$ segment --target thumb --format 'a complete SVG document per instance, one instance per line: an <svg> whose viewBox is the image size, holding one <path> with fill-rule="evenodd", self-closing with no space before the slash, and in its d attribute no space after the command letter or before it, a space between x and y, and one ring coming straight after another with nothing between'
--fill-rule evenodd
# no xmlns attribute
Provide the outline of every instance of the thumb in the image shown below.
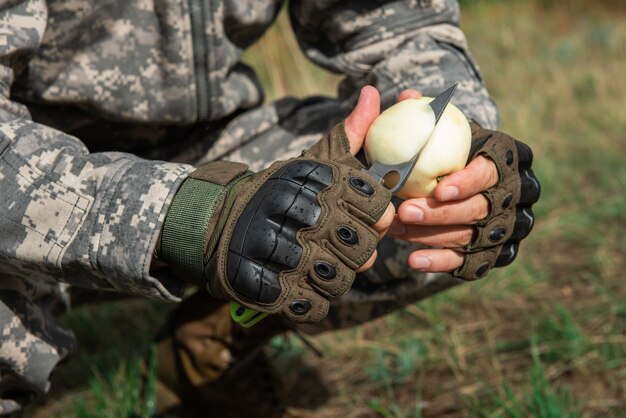
<svg viewBox="0 0 626 418"><path fill-rule="evenodd" d="M363 145L366 134L371 124L380 112L380 96L378 90L371 86L366 86L362 88L357 104L352 112L348 115L344 121L344 128L350 144L350 151L352 155L356 155Z"/></svg>

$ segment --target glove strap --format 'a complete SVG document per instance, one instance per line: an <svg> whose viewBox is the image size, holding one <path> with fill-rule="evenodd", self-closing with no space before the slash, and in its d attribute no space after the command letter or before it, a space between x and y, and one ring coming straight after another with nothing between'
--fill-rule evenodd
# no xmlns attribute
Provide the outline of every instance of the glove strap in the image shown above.
<svg viewBox="0 0 626 418"><path fill-rule="evenodd" d="M209 226L221 210L224 198L237 179L247 172L247 167L243 164L224 161L218 161L201 166L190 175L182 184L173 199L165 219L162 231L161 240L160 257L167 262L177 275L193 283L203 286L207 283L204 273L206 237Z"/></svg>

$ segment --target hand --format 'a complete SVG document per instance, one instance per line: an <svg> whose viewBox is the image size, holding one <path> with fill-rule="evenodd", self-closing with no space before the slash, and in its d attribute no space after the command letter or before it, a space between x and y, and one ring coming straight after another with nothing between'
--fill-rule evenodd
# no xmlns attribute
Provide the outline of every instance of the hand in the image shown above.
<svg viewBox="0 0 626 418"><path fill-rule="evenodd" d="M408 241L434 247L445 247L441 249L426 249L413 252L408 261L410 268L427 272L450 272L462 266L464 258L464 252L451 249L463 247L470 244L474 235L474 226L489 214L489 201L482 193L496 184L498 176L494 162L482 156L478 156L462 170L454 173L442 180L435 189L434 198L420 198L408 199L400 205L397 216L387 234Z"/></svg>
<svg viewBox="0 0 626 418"><path fill-rule="evenodd" d="M380 113L380 96L378 90L371 86L365 86L361 91L357 104L350 115L345 119L344 124L345 132L350 144L350 151L353 156L357 154L363 146L368 129L371 124ZM394 219L395 213L395 207L391 202L379 222L372 227L379 233L379 240L383 238ZM373 266L378 253L375 251L368 261L357 270L357 272L365 271Z"/></svg>
<svg viewBox="0 0 626 418"><path fill-rule="evenodd" d="M526 145L501 133L482 129L474 124L472 128L473 146L471 162L463 169L444 178L435 189L434 198L409 199L402 203L388 234L405 240L439 248L419 250L411 253L408 262L411 268L427 272L453 272L458 278L473 279L483 277L491 268L510 264L516 256L520 240L529 234L534 222L531 206L539 199L540 186L531 169L532 153ZM399 100L421 96L418 91L408 90L400 95ZM509 149L511 161L507 161ZM500 164L500 171L495 161Z"/></svg>
<svg viewBox="0 0 626 418"><path fill-rule="evenodd" d="M377 241L389 226L394 214L389 191L362 170L363 166L354 156L362 146L367 128L378 113L377 96L366 89L362 99L345 122L336 126L301 157L275 163L267 169L256 173L247 172L245 165L224 161L213 162L198 168L183 184L172 201L162 232L161 257L182 277L206 287L213 296L233 301L260 312L278 314L300 323L318 322L326 316L330 300L348 291L357 272L367 268L373 263Z"/></svg>

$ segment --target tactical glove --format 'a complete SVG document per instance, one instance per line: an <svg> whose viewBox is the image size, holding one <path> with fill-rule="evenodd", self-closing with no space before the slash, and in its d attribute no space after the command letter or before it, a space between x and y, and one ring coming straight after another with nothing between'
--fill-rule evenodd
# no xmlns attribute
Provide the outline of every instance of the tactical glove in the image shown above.
<svg viewBox="0 0 626 418"><path fill-rule="evenodd" d="M534 217L531 207L539 198L541 187L531 168L533 157L531 149L525 144L503 133L484 129L472 122L472 143L469 161L480 155L490 158L496 165L498 172L498 184L482 193L490 203L490 211L486 218L476 225L476 233L472 242L461 250L465 253L464 264L453 272L454 276L467 280L474 280L485 276L491 268L505 266L513 262L518 253L520 241L529 234L534 224Z"/></svg>
<svg viewBox="0 0 626 418"><path fill-rule="evenodd" d="M183 184L173 199L164 223L160 245L160 255L179 276L207 288L211 295L233 301L260 312L279 314L295 322L304 323L318 322L326 316L330 300L348 291L355 277L355 271L369 259L376 248L378 235L372 226L379 220L390 202L390 193L362 170L362 164L350 154L348 141L342 124L335 127L314 146L297 158L275 163L267 169L257 173L248 172L246 165L224 161L215 162L199 167Z"/></svg>

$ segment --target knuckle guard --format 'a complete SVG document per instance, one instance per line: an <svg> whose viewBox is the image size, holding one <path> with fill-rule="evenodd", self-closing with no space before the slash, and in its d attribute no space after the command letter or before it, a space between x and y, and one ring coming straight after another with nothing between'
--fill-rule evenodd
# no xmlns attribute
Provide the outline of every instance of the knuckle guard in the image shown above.
<svg viewBox="0 0 626 418"><path fill-rule="evenodd" d="M519 169L526 169L531 167L534 158L533 153L530 147L526 144L520 141L516 140L515 143L517 150L519 158Z"/></svg>
<svg viewBox="0 0 626 418"><path fill-rule="evenodd" d="M353 283L356 269L365 263L376 250L378 234L372 227L384 213L391 199L389 191L360 170L364 167L349 153L350 147L341 123L334 128L300 158L273 165L267 170L252 176L248 182L237 183L229 194L230 210L224 217L218 243L223 243L217 252L217 257L208 259L207 268L217 267L217 283L209 279L208 290L216 296L227 296L247 307L268 313L277 313L297 323L317 323L327 315L330 299L347 292Z"/></svg>
<svg viewBox="0 0 626 418"><path fill-rule="evenodd" d="M538 180L531 169L520 171L521 185L521 189L520 204L527 205L531 205L538 201L540 197L541 191L541 186Z"/></svg>
<svg viewBox="0 0 626 418"><path fill-rule="evenodd" d="M529 146L500 132L485 130L476 125L472 126L473 141L470 160L479 155L484 155L494 161L498 171L499 179L497 184L483 193L489 201L490 211L487 217L477 225L475 238L471 244L464 248L465 253L463 265L453 272L454 276L467 280L475 280L485 276L490 269L507 265L513 262L519 252L519 241L529 234L534 224L534 216L529 206L538 200L541 192L541 187L531 168L533 157L533 153Z"/></svg>
<svg viewBox="0 0 626 418"><path fill-rule="evenodd" d="M310 161L297 161L286 165L271 176L259 189L245 207L234 228L228 250L226 273L227 279L232 289L242 296L257 303L270 304L276 301L282 290L279 278L280 272L297 268L304 250L295 236L300 229L314 226L321 216L322 208L316 197L320 192L330 185L333 179L333 173L330 166Z"/></svg>
<svg viewBox="0 0 626 418"><path fill-rule="evenodd" d="M532 162L532 153L529 147L507 135L496 131L488 131L476 127L473 131L476 145L472 158L478 155L484 155L493 161L498 171L498 181L496 185L482 193L489 200L490 208L488 216L482 221L477 224L475 239L465 250L469 252L474 252L480 249L503 244L513 235L516 219L516 209L520 202L522 191L522 180L519 170L519 165Z"/></svg>
<svg viewBox="0 0 626 418"><path fill-rule="evenodd" d="M512 263L515 259L518 253L519 249L519 242L508 242L503 245L499 255L495 263L494 267L501 267L506 266Z"/></svg>
<svg viewBox="0 0 626 418"><path fill-rule="evenodd" d="M534 215L530 207L525 207L521 208L518 208L516 212L515 222L513 232L509 239L518 241L528 236L532 229L534 225Z"/></svg>

